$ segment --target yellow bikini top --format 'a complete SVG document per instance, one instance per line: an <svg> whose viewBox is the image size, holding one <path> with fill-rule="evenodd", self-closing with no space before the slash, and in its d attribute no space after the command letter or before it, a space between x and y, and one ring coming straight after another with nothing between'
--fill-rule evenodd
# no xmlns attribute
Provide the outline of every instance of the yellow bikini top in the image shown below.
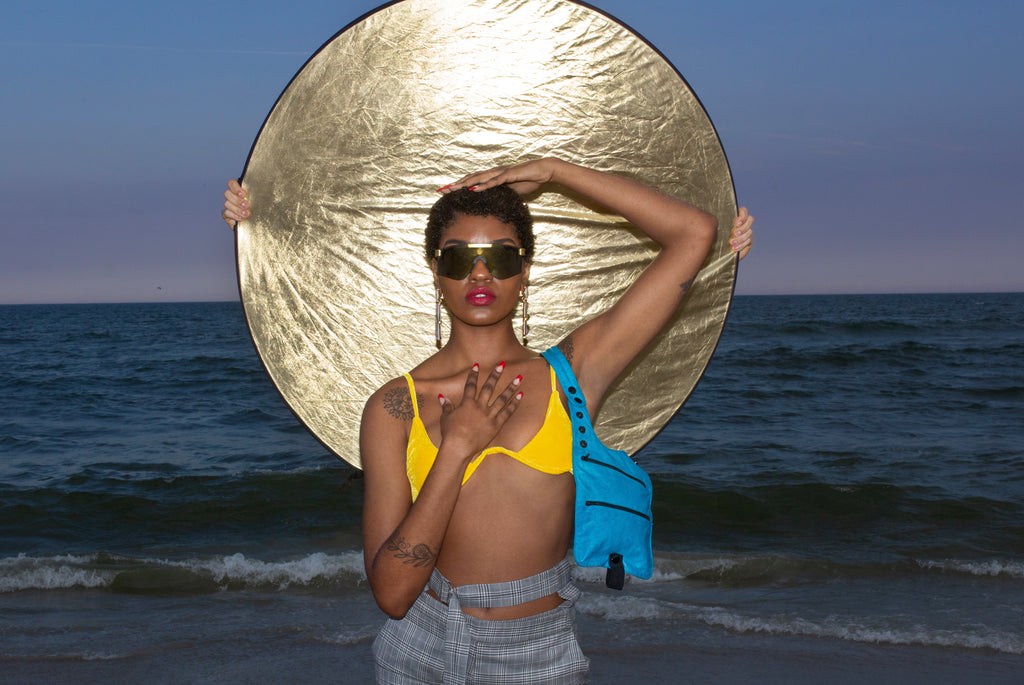
<svg viewBox="0 0 1024 685"><path fill-rule="evenodd" d="M519 451L515 452L499 446L488 447L467 466L463 479L463 485L488 454L503 453L532 468L547 474L560 474L572 471L572 426L558 395L555 370L551 368L552 391L543 425L530 441ZM438 449L432 442L418 413L414 383L410 374L404 374L410 390L414 415L407 447L407 473L414 502L437 456Z"/></svg>

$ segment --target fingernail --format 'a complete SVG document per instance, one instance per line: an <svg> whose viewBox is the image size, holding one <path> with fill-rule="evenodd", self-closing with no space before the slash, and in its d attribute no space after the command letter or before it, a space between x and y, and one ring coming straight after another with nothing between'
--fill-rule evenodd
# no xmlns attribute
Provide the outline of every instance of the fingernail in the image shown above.
<svg viewBox="0 0 1024 685"><path fill-rule="evenodd" d="M447 189L451 188L452 184L449 184L437 189L436 192L441 192Z"/></svg>
<svg viewBox="0 0 1024 685"><path fill-rule="evenodd" d="M520 400L523 398L524 394L522 391L521 391L516 394L515 399Z"/></svg>
<svg viewBox="0 0 1024 685"><path fill-rule="evenodd" d="M474 363L472 367L472 369L474 372L478 372L479 370L479 365L478 363Z"/></svg>
<svg viewBox="0 0 1024 685"><path fill-rule="evenodd" d="M467 188L469 189L467 190L474 191L476 190L478 186L474 185L474 186Z"/></svg>
<svg viewBox="0 0 1024 685"><path fill-rule="evenodd" d="M505 367L506 363L503 361L497 365L496 370L499 372L503 371Z"/></svg>
<svg viewBox="0 0 1024 685"><path fill-rule="evenodd" d="M439 393L438 396L438 398L443 404L444 398L443 394Z"/></svg>
<svg viewBox="0 0 1024 685"><path fill-rule="evenodd" d="M520 383L522 379L522 375L517 375L515 379L512 382L513 386L518 386Z"/></svg>

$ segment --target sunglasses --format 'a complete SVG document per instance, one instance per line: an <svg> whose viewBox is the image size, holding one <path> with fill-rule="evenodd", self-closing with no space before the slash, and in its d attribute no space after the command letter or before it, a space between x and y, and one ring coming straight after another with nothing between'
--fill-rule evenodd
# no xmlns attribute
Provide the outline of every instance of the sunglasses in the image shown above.
<svg viewBox="0 0 1024 685"><path fill-rule="evenodd" d="M496 279L505 279L522 273L525 249L507 244L491 243L487 244L456 244L435 250L437 261L437 275L457 280L465 279L472 271L477 261L482 260L490 273Z"/></svg>

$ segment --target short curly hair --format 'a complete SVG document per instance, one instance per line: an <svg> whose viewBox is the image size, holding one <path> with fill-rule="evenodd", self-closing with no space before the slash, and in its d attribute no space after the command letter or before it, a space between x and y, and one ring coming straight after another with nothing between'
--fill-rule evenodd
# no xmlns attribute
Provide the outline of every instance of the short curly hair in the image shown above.
<svg viewBox="0 0 1024 685"><path fill-rule="evenodd" d="M506 185L501 185L480 191L471 191L467 189L456 190L442 196L430 210L425 235L425 251L428 262L435 257L435 251L438 249L443 231L454 222L459 214L475 216L492 216L503 222L512 226L524 252L524 256L527 261L532 261L534 250L533 221L527 206L516 192Z"/></svg>

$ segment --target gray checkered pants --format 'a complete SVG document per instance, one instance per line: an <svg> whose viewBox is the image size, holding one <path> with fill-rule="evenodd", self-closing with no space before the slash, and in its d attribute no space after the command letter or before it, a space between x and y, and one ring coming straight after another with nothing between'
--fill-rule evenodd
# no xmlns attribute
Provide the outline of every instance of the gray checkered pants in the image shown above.
<svg viewBox="0 0 1024 685"><path fill-rule="evenodd" d="M377 683L382 685L431 684L490 684L499 685L573 684L586 682L589 662L580 649L576 637L574 604L581 592L570 580L571 562L565 560L555 567L536 575L515 581L454 587L435 568L428 586L442 601L423 592L402 620L388 619L374 643ZM499 607L512 606L550 595L557 592L565 601L555 609L525 618L495 621L479 619L465 614L461 607Z"/></svg>

